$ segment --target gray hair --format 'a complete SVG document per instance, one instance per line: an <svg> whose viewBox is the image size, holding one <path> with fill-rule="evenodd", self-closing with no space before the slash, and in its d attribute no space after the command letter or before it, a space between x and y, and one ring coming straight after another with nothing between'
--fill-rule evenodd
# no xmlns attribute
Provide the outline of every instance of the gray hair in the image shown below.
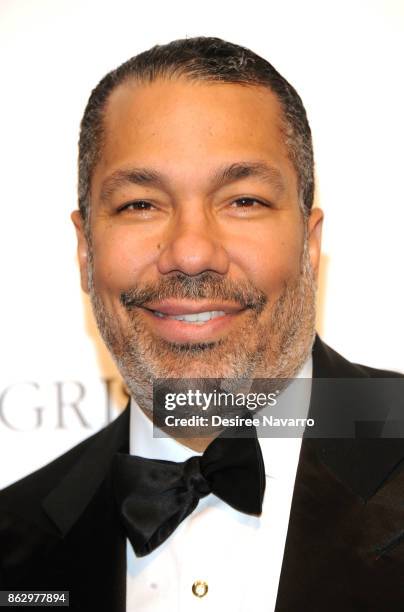
<svg viewBox="0 0 404 612"><path fill-rule="evenodd" d="M312 206L314 194L314 163L311 132L304 106L300 97L295 90L275 69L271 64L248 49L214 37L198 37L186 39L176 40L165 45L158 45L133 57L105 76L91 93L81 123L79 145L78 205L83 219L88 229L90 204L90 188L93 170L101 156L104 132L103 120L106 104L111 93L117 86L130 79L134 79L149 83L161 77L170 78L184 77L193 80L238 84L267 86L277 97L283 111L283 130L289 157L297 173L300 205L306 218Z"/></svg>

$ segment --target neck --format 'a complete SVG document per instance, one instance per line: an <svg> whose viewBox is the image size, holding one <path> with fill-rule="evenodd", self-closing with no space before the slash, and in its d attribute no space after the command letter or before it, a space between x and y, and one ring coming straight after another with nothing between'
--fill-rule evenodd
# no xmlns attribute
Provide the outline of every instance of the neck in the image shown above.
<svg viewBox="0 0 404 612"><path fill-rule="evenodd" d="M175 440L182 445L194 451L199 452L204 452L208 446L215 438L220 432L217 433L217 434L204 437L194 436L196 437L182 437L178 438L175 436L169 436ZM152 415L149 410L145 409L138 404L138 405L141 410L150 421L154 423Z"/></svg>
<svg viewBox="0 0 404 612"><path fill-rule="evenodd" d="M209 445L215 438L217 436L210 436L212 437L198 438L173 438L178 442L183 445L197 452L204 452Z"/></svg>

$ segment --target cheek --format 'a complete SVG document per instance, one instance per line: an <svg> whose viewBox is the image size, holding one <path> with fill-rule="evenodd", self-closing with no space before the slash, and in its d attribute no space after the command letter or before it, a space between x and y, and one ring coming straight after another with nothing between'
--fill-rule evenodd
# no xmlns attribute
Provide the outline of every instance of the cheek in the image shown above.
<svg viewBox="0 0 404 612"><path fill-rule="evenodd" d="M290 232L252 232L240 242L238 248L233 248L231 258L235 265L242 270L243 274L261 290L274 296L279 295L283 290L286 282L296 279L300 273L300 262L303 245L303 240L301 234L296 232L296 227Z"/></svg>
<svg viewBox="0 0 404 612"><path fill-rule="evenodd" d="M94 270L94 284L97 290L113 296L132 286L134 282L139 281L147 271L158 250L157 243L151 246L150 241L142 240L136 237L133 228L129 231L107 231L99 234L93 242Z"/></svg>

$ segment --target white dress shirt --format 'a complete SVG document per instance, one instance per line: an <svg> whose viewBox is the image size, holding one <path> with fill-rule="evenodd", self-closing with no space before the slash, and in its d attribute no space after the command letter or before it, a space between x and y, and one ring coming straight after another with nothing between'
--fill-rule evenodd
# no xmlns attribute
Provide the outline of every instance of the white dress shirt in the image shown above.
<svg viewBox="0 0 404 612"><path fill-rule="evenodd" d="M131 545L127 541L127 612L221 612L229 610L233 612L274 612L289 519L292 498L302 438L259 438L265 466L266 486L262 514L258 517L244 514L234 509L213 494L201 499L193 513L183 521L166 541L146 557L136 558ZM130 453L145 457L181 462L198 453L169 437L153 438L153 424L132 398L130 421ZM312 379L312 361L310 357L296 378ZM207 593L202 597L196 596L191 589L196 580L207 584ZM310 386L304 400L307 415L310 399Z"/></svg>

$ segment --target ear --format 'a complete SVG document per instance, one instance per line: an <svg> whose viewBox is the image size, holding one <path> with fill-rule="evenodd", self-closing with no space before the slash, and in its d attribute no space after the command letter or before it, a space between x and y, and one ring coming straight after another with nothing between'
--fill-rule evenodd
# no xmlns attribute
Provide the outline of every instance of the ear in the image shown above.
<svg viewBox="0 0 404 612"><path fill-rule="evenodd" d="M89 293L88 278L88 261L89 257L88 248L88 244L84 229L84 222L79 210L74 210L71 215L71 219L75 227L77 238L77 252L80 270L81 284L82 289L85 293Z"/></svg>
<svg viewBox="0 0 404 612"><path fill-rule="evenodd" d="M308 221L308 235L309 255L313 271L316 279L318 278L319 267L321 251L321 242L322 224L324 215L322 210L319 208L312 208Z"/></svg>

